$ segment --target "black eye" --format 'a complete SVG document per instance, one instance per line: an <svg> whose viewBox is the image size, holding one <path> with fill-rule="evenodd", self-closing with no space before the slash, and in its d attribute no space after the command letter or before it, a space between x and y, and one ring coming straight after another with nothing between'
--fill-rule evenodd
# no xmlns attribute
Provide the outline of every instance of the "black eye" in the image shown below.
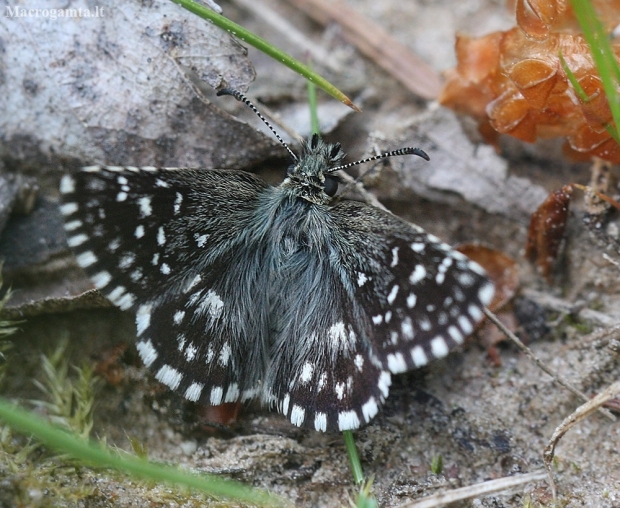
<svg viewBox="0 0 620 508"><path fill-rule="evenodd" d="M324 185L324 191L328 196L333 197L336 193L338 189L338 178L330 175L326 175Z"/></svg>
<svg viewBox="0 0 620 508"><path fill-rule="evenodd" d="M332 148L330 154L330 158L334 158L340 153L341 149L341 145L340 143L336 143Z"/></svg>

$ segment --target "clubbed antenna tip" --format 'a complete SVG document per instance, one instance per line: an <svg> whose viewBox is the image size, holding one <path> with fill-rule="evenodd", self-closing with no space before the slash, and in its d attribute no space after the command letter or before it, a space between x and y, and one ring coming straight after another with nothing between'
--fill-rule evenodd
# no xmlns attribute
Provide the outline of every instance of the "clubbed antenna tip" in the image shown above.
<svg viewBox="0 0 620 508"><path fill-rule="evenodd" d="M409 155L409 154L418 156L428 161L430 160L430 157L420 148L407 147L396 150L384 153L354 162L335 167L330 169L330 172L334 172L340 170L347 169L354 166L373 161L389 157L405 155Z"/></svg>

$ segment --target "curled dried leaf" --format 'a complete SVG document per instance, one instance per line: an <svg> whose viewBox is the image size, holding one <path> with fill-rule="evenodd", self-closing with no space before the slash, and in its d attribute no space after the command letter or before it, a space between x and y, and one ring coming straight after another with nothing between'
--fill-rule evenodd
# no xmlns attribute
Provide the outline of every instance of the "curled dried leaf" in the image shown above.
<svg viewBox="0 0 620 508"><path fill-rule="evenodd" d="M573 185L565 185L560 189L552 192L531 217L526 248L526 257L535 264L544 277L549 281L554 262L557 258L564 233L568 216L569 206L573 191Z"/></svg>

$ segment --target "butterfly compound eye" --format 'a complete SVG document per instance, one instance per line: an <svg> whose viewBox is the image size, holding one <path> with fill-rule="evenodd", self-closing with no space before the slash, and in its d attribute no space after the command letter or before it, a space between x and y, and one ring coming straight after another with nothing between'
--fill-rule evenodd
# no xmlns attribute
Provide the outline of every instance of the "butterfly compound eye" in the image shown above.
<svg viewBox="0 0 620 508"><path fill-rule="evenodd" d="M328 196L333 197L336 193L338 189L338 179L335 177L330 175L326 175L324 185L324 191Z"/></svg>

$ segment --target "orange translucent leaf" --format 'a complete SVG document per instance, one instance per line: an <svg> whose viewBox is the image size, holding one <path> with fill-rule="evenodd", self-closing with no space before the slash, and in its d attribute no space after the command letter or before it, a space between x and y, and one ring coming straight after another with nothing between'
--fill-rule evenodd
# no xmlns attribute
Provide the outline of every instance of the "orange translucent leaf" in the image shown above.
<svg viewBox="0 0 620 508"><path fill-rule="evenodd" d="M606 130L612 121L611 113L587 43L581 34L568 0L514 0L518 26L504 32L496 32L476 39L465 36L458 37L456 47L458 62L457 67L448 73L445 87L440 97L440 103L474 117L478 122L481 133L488 142L496 143L497 138L489 129L532 143L540 138L567 137L572 151L589 157L596 156L612 162L619 162L618 148ZM620 1L592 0L605 28L611 30L620 21ZM560 53L571 72L588 96L588 100L580 100L560 62ZM612 48L620 62L620 38L612 39Z"/></svg>
<svg viewBox="0 0 620 508"><path fill-rule="evenodd" d="M547 62L537 59L525 59L515 65L510 72L509 76L519 91L527 101L531 107L542 110L547 102L549 95L554 87L557 80L557 69L551 66Z"/></svg>

